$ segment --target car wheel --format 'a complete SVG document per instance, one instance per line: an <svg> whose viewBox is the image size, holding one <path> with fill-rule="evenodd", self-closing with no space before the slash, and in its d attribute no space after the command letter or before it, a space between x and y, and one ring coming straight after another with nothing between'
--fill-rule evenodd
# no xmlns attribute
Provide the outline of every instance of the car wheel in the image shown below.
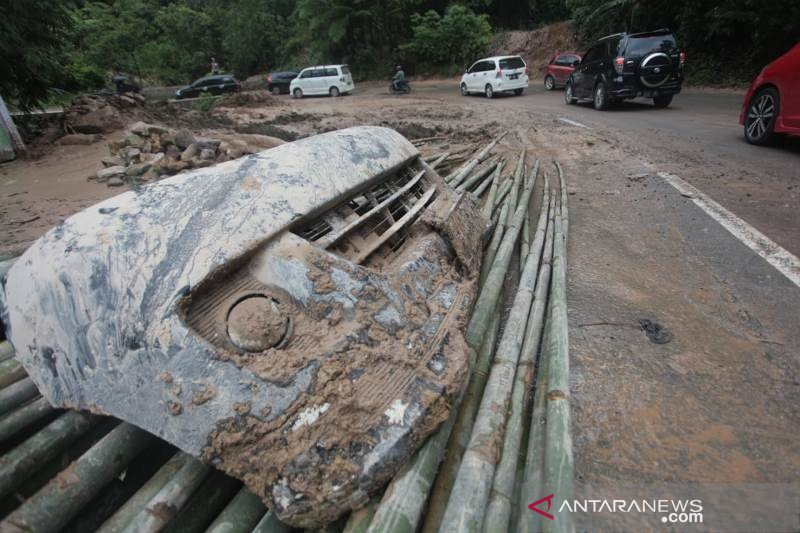
<svg viewBox="0 0 800 533"><path fill-rule="evenodd" d="M515 95L518 96L522 95L524 89L520 88L521 89L515 89L514 92Z"/></svg>
<svg viewBox="0 0 800 533"><path fill-rule="evenodd" d="M777 91L772 88L765 88L757 93L750 102L745 120L744 131L747 142L756 145L761 145L768 144L773 138L776 119L779 113L779 96Z"/></svg>
<svg viewBox="0 0 800 533"><path fill-rule="evenodd" d="M329 95L332 97L336 97L340 96L340 92L338 88L334 86L329 89Z"/></svg>
<svg viewBox="0 0 800 533"><path fill-rule="evenodd" d="M299 99L301 99L303 96L303 92L300 88L296 88L293 92L293 94L294 98Z"/></svg>
<svg viewBox="0 0 800 533"><path fill-rule="evenodd" d="M596 84L594 94L594 106L596 110L604 110L608 109L609 105L609 101L608 96L606 90L605 83L601 81Z"/></svg>
<svg viewBox="0 0 800 533"><path fill-rule="evenodd" d="M276 96L280 95L281 91L279 86L274 86L271 90L272 94Z"/></svg>
<svg viewBox="0 0 800 533"><path fill-rule="evenodd" d="M548 74L545 78L544 82L544 86L546 90L551 91L555 89L555 82L553 77L549 75Z"/></svg>
<svg viewBox="0 0 800 533"><path fill-rule="evenodd" d="M486 84L484 92L485 97L490 99L493 98L493 88L490 84Z"/></svg>
<svg viewBox="0 0 800 533"><path fill-rule="evenodd" d="M460 87L460 91L462 96L467 96L469 95L469 91L467 90L467 86L465 83L461 83Z"/></svg>
<svg viewBox="0 0 800 533"><path fill-rule="evenodd" d="M566 83L564 95L565 103L569 105L574 105L577 100L574 96L573 89L573 85L570 81Z"/></svg>
<svg viewBox="0 0 800 533"><path fill-rule="evenodd" d="M658 108L665 108L669 106L673 99L673 95L660 95L662 96L657 96L653 98L654 105Z"/></svg>

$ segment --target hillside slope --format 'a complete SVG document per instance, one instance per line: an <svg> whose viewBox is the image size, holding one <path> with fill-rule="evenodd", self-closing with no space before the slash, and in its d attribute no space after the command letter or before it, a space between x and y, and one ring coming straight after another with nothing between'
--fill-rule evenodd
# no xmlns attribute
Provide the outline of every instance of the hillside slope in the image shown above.
<svg viewBox="0 0 800 533"><path fill-rule="evenodd" d="M510 31L497 33L492 40L489 52L493 55L519 55L523 57L530 69L532 78L536 78L545 68L555 53L580 50L575 40L572 21L562 21L542 27L532 31Z"/></svg>

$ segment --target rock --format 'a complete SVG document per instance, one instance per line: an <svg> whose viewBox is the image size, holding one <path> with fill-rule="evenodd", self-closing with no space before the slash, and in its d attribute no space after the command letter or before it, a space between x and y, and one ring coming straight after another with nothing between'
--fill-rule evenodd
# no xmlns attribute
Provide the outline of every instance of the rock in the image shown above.
<svg viewBox="0 0 800 533"><path fill-rule="evenodd" d="M70 134L64 136L57 140L55 144L60 145L88 145L93 143L97 141L100 137L99 135L91 134Z"/></svg>
<svg viewBox="0 0 800 533"><path fill-rule="evenodd" d="M159 136L161 145L164 146L175 145L175 134L169 131L164 133Z"/></svg>
<svg viewBox="0 0 800 533"><path fill-rule="evenodd" d="M126 164L122 157L116 156L108 156L101 159L101 163L106 167L120 166Z"/></svg>
<svg viewBox="0 0 800 533"><path fill-rule="evenodd" d="M124 185L124 180L119 176L114 176L110 178L109 177L107 184L110 187L116 187Z"/></svg>
<svg viewBox="0 0 800 533"><path fill-rule="evenodd" d="M136 148L140 148L144 146L145 140L141 137L135 133L129 132L122 141L128 146L131 146Z"/></svg>
<svg viewBox="0 0 800 533"><path fill-rule="evenodd" d="M228 144L226 152L231 159L235 159L241 157L246 154L250 154L249 148L247 143L241 140L232 140L226 143Z"/></svg>
<svg viewBox="0 0 800 533"><path fill-rule="evenodd" d="M128 176L138 176L143 174L147 171L152 167L151 163L144 162L142 163L134 164L127 167L125 174Z"/></svg>
<svg viewBox="0 0 800 533"><path fill-rule="evenodd" d="M165 160L160 163L157 169L162 173L172 175L177 173L190 167L189 163L183 161L177 160Z"/></svg>
<svg viewBox="0 0 800 533"><path fill-rule="evenodd" d="M150 141L146 140L143 145L141 149L142 153L151 153L152 151L152 145Z"/></svg>
<svg viewBox="0 0 800 533"><path fill-rule="evenodd" d="M198 145L193 143L186 148L182 153L180 157L180 161L188 162L192 161L199 153L199 149Z"/></svg>
<svg viewBox="0 0 800 533"><path fill-rule="evenodd" d="M156 164L166 157L164 153L158 153L142 154L140 157L140 161L149 163L152 165Z"/></svg>
<svg viewBox="0 0 800 533"><path fill-rule="evenodd" d="M181 129L176 132L174 138L174 143L177 145L179 149L184 150L196 142L196 138L189 130L185 129Z"/></svg>
<svg viewBox="0 0 800 533"><path fill-rule="evenodd" d="M165 153L167 157L171 158L172 159L179 159L181 155L181 150L174 144L170 144L166 149Z"/></svg>
<svg viewBox="0 0 800 533"><path fill-rule="evenodd" d="M82 95L75 99L65 114L65 124L68 130L85 134L106 133L121 129L124 125L118 110L110 104L108 100L100 96L94 95Z"/></svg>
<svg viewBox="0 0 800 533"><path fill-rule="evenodd" d="M204 149L210 149L216 152L220 145L221 141L216 139L197 137L195 142L201 150Z"/></svg>
<svg viewBox="0 0 800 533"><path fill-rule="evenodd" d="M212 161L215 159L216 155L216 151L208 148L205 148L200 151L200 159L206 161Z"/></svg>
<svg viewBox="0 0 800 533"><path fill-rule="evenodd" d="M122 157L128 164L140 161L141 150L137 148L127 148L123 153Z"/></svg>
<svg viewBox="0 0 800 533"><path fill-rule="evenodd" d="M149 136L154 134L159 135L168 132L167 128L161 126L150 124L140 121L138 121L132 125L129 129L129 131L143 137Z"/></svg>
<svg viewBox="0 0 800 533"><path fill-rule="evenodd" d="M106 181L115 176L119 176L124 174L126 169L123 165L114 166L105 168L98 171L96 175L98 180L102 182Z"/></svg>
<svg viewBox="0 0 800 533"><path fill-rule="evenodd" d="M159 177L159 172L153 168L149 168L142 176L138 177L140 181L148 182L157 180Z"/></svg>

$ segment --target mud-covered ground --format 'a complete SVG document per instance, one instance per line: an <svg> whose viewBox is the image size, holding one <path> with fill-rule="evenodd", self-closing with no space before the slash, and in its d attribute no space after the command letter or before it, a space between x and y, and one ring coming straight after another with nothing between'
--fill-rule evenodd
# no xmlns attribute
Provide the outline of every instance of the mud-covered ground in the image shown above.
<svg viewBox="0 0 800 533"><path fill-rule="evenodd" d="M574 448L578 492L625 483L654 484L663 482L738 485L789 484L800 478L800 448L796 428L800 426L800 288L742 243L694 203L656 175L660 170L676 173L794 254L800 254L799 143L788 139L769 149L745 145L736 121L740 95L686 91L668 110L656 110L646 103L630 103L607 113L562 104L562 95L533 88L522 97L459 97L454 80L417 83L411 96L389 96L383 83L361 86L357 94L336 98L282 99L284 106L217 108L202 126L203 131L258 133L289 139L358 124L391 126L413 139L434 139L419 144L423 153L460 152L508 128L509 133L496 152L512 156L524 143L533 157L561 160L568 180L570 216L568 292ZM106 153L103 143L79 147L59 147L40 160L0 165L0 251L22 246L70 213L120 190L85 180ZM645 319L664 329L648 336L639 323Z"/></svg>

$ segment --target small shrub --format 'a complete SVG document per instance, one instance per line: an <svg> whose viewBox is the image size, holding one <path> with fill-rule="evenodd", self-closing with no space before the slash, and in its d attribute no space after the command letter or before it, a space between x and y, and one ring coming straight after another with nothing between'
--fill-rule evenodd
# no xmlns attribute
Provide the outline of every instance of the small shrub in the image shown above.
<svg viewBox="0 0 800 533"><path fill-rule="evenodd" d="M216 98L211 95L207 93L203 93L196 104L196 109L202 113L207 114L210 112L216 102Z"/></svg>

